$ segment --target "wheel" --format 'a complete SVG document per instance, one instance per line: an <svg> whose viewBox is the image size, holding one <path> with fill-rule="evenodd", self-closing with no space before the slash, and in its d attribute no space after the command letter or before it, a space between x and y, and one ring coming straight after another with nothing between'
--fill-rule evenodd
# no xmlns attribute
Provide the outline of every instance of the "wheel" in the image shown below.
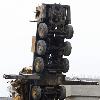
<svg viewBox="0 0 100 100"><path fill-rule="evenodd" d="M37 73L39 73L43 71L44 67L44 63L43 58L39 57L37 57L34 61L34 68Z"/></svg>
<svg viewBox="0 0 100 100"><path fill-rule="evenodd" d="M44 55L46 51L46 44L44 40L41 40L37 41L37 54L40 55Z"/></svg>
<svg viewBox="0 0 100 100"><path fill-rule="evenodd" d="M44 23L40 23L38 27L38 36L39 34L40 38L44 38L48 32L48 28L46 24Z"/></svg>
<svg viewBox="0 0 100 100"><path fill-rule="evenodd" d="M63 58L63 62L62 65L64 68L64 72L63 70L64 73L68 72L69 68L69 60L67 58Z"/></svg>
<svg viewBox="0 0 100 100"><path fill-rule="evenodd" d="M73 36L74 31L72 26L71 25L67 25L66 27L65 25L65 31L66 39L71 39Z"/></svg>
<svg viewBox="0 0 100 100"><path fill-rule="evenodd" d="M39 100L41 97L41 88L38 86L33 86L31 92L32 92L32 96L33 100Z"/></svg>
<svg viewBox="0 0 100 100"><path fill-rule="evenodd" d="M69 56L71 54L72 46L71 48L71 43L67 41L67 42L64 43L64 47L63 52L64 56Z"/></svg>
<svg viewBox="0 0 100 100"><path fill-rule="evenodd" d="M59 100L64 100L66 97L66 89L63 85L62 87L61 85L60 92L61 90Z"/></svg>

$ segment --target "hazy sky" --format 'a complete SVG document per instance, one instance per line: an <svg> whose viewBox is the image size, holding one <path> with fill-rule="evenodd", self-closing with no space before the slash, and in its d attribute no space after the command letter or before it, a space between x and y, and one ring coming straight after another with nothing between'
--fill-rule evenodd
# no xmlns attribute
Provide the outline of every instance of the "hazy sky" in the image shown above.
<svg viewBox="0 0 100 100"><path fill-rule="evenodd" d="M80 77L99 77L100 75L100 44L99 46L100 38L100 0L0 0L0 96L8 96L7 87L8 85L6 80L2 78L3 74L7 73L8 74L18 74L19 71L24 67L32 65L33 55L31 52L31 37L36 34L36 23L32 23L28 22L35 19L34 18L35 7L42 3L59 3L69 5L71 6L71 11L72 25L74 29L75 33L73 38L70 41L72 45L72 52L70 56L68 58L70 62L70 69L68 73L67 72L67 76L75 76L73 75Z"/></svg>

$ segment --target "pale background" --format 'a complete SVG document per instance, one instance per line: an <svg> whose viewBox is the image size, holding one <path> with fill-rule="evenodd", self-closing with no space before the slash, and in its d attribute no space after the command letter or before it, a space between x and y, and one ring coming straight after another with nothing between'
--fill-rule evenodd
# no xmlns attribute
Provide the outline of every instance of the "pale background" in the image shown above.
<svg viewBox="0 0 100 100"><path fill-rule="evenodd" d="M34 15L35 7L42 3L56 3L67 4L71 6L71 12L72 24L74 28L75 33L73 38L70 41L72 44L73 49L71 54L68 58L70 62L70 69L68 73L67 72L67 76L74 77L72 76L85 77L90 77L99 78L100 74L100 43L99 45L100 39L100 0L0 0L0 96L9 96L7 90L7 86L10 85L5 82L9 81L2 78L3 74L18 74L18 73L21 69L22 68L27 66L32 65L32 61L33 55L31 52L31 37L36 34L36 23L31 23L28 21L33 20L34 20Z"/></svg>

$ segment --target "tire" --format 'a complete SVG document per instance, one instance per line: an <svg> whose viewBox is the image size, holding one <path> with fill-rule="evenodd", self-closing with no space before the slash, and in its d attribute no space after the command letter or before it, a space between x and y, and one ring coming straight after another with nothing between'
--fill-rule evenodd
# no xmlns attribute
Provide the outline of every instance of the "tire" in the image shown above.
<svg viewBox="0 0 100 100"><path fill-rule="evenodd" d="M66 97L66 88L63 86L61 86L60 91L61 91L60 95L59 100L64 100Z"/></svg>
<svg viewBox="0 0 100 100"><path fill-rule="evenodd" d="M64 43L64 47L63 52L64 56L69 56L71 54L72 46L71 48L71 43L67 41L67 42Z"/></svg>
<svg viewBox="0 0 100 100"><path fill-rule="evenodd" d="M69 60L67 58L63 58L63 65L62 63L64 70L63 72L65 73L68 72L69 68Z"/></svg>
<svg viewBox="0 0 100 100"><path fill-rule="evenodd" d="M37 41L37 54L40 55L44 55L46 51L46 44L44 40L41 40Z"/></svg>
<svg viewBox="0 0 100 100"><path fill-rule="evenodd" d="M39 57L37 57L34 61L34 68L37 73L41 73L43 71L44 67L44 63L43 58Z"/></svg>
<svg viewBox="0 0 100 100"><path fill-rule="evenodd" d="M66 39L71 39L73 36L74 31L72 26L71 25L67 25L66 27L65 25L65 29Z"/></svg>
<svg viewBox="0 0 100 100"><path fill-rule="evenodd" d="M40 23L38 27L38 34L40 38L45 38L45 37L48 32L48 28L46 24L44 23Z"/></svg>

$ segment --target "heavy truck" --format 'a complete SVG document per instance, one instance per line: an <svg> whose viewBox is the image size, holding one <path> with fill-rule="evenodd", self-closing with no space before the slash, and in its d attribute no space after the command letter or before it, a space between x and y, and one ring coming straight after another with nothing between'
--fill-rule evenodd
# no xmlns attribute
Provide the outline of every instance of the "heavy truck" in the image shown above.
<svg viewBox="0 0 100 100"><path fill-rule="evenodd" d="M35 15L36 21L30 21L33 22L37 22L37 27L36 36L33 36L32 39L32 51L34 55L33 60L33 65L27 69L26 67L21 70L18 75L6 75L5 73L4 78L7 79L14 79L16 80L12 80L11 83L12 88L11 95L12 96L14 100L65 100L66 96L66 87L65 89L64 85L97 85L98 83L99 82L94 82L79 80L68 80L66 77L66 75L62 74L68 72L69 68L69 61L67 58L71 53L72 48L71 44L68 40L72 38L74 33L73 26L72 28L71 21L71 16L70 7L69 5L53 4L43 4L40 6L36 7L36 17ZM67 41L64 40L66 39Z"/></svg>

